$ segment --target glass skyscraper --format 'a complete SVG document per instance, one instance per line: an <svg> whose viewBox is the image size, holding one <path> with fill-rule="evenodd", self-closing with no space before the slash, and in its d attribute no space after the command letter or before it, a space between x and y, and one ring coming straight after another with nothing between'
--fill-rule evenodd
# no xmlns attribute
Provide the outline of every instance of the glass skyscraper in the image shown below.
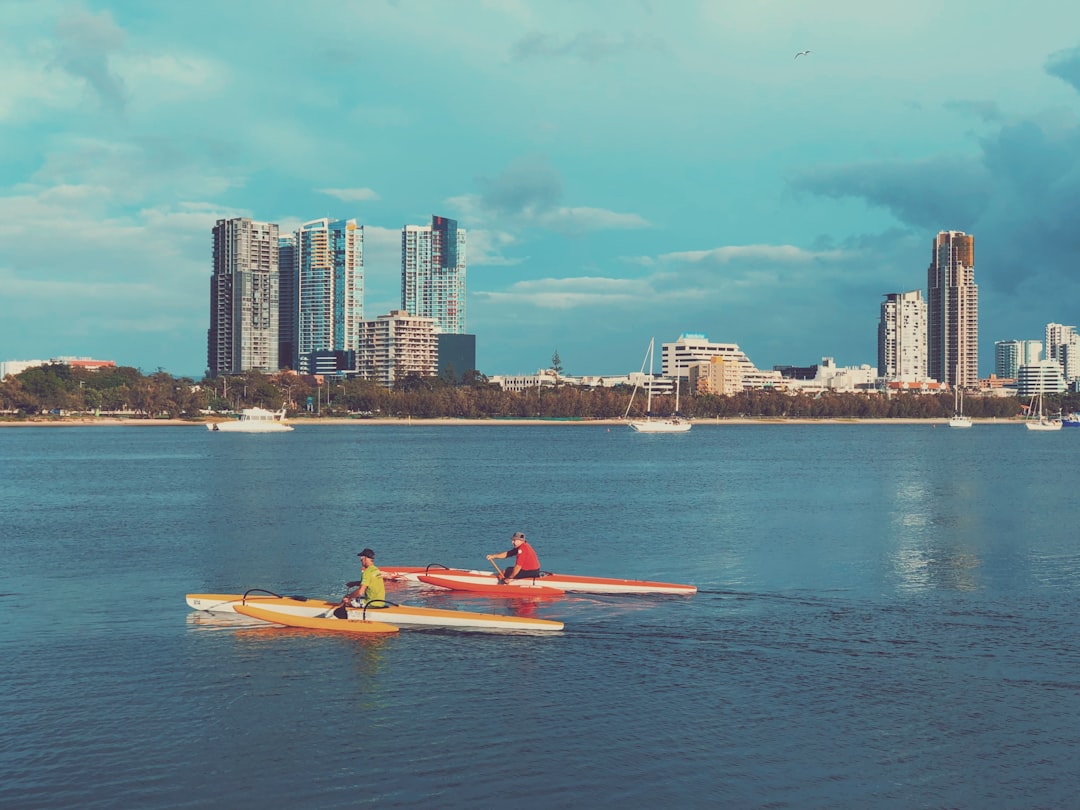
<svg viewBox="0 0 1080 810"><path fill-rule="evenodd" d="M296 324L294 369L313 374L312 357L314 353L330 351L343 352L356 351L363 315L364 276L363 269L363 228L353 220L333 220L325 218L304 223L295 234L293 259L295 270Z"/></svg>
<svg viewBox="0 0 1080 810"><path fill-rule="evenodd" d="M466 279L466 231L458 227L458 221L434 215L430 226L404 226L402 234L401 308L410 315L433 318L438 333L461 334L465 333L466 307L465 291Z"/></svg>

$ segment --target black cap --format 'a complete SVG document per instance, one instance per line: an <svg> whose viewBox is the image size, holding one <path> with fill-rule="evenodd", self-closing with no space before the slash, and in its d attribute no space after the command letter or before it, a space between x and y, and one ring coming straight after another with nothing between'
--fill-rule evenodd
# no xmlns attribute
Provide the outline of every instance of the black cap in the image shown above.
<svg viewBox="0 0 1080 810"><path fill-rule="evenodd" d="M370 559L374 560L376 554L369 548L364 548L357 556L363 557L367 557Z"/></svg>
<svg viewBox="0 0 1080 810"><path fill-rule="evenodd" d="M526 540L526 538L525 534L519 531L514 533L512 539L520 539L524 541Z"/></svg>

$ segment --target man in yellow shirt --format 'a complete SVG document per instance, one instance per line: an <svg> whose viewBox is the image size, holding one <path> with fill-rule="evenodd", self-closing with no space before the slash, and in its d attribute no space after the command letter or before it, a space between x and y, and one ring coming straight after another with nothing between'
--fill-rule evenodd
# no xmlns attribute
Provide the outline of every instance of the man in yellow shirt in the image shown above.
<svg viewBox="0 0 1080 810"><path fill-rule="evenodd" d="M357 583L349 583L350 586L359 585L344 597L342 604L355 607L360 607L369 602L385 600L385 587L381 572L374 564L375 552L369 548L365 548L359 554L363 571L361 580Z"/></svg>

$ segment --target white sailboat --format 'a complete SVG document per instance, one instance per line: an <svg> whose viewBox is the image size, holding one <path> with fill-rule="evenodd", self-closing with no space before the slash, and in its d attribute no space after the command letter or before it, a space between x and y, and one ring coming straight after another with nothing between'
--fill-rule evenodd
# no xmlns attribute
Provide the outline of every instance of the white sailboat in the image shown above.
<svg viewBox="0 0 1080 810"><path fill-rule="evenodd" d="M651 414L651 407L653 372L653 362L655 337L650 342L640 373L644 374L645 364L649 365L649 384L647 388L647 397L646 418L642 420L630 420L629 425L633 431L644 433L677 433L686 432L691 429L691 424L688 420L682 419L678 416L679 406L679 377L676 375L676 402L675 413L670 417L662 419L652 419ZM638 386L636 384L623 419L629 419L629 414Z"/></svg>
<svg viewBox="0 0 1080 810"><path fill-rule="evenodd" d="M1025 423L1026 429L1034 431L1056 431L1062 429L1063 423L1060 418L1051 418L1044 413L1042 392L1040 391L1032 397L1028 412L1028 419Z"/></svg>
<svg viewBox="0 0 1080 810"><path fill-rule="evenodd" d="M948 423L949 427L954 428L969 428L973 425L971 418L963 415L963 395L959 382L958 373L954 381L954 414Z"/></svg>

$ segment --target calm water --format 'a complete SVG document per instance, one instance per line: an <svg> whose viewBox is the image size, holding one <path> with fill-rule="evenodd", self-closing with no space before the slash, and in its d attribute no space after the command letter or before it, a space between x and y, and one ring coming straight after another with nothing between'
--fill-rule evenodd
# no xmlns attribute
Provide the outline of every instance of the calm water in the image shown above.
<svg viewBox="0 0 1080 810"><path fill-rule="evenodd" d="M1080 506L1076 493L1080 430L1036 436L1013 424L955 431L927 426L700 426L682 436L644 436L601 426L303 426L281 437L214 434L196 427L0 429L0 806L15 808L485 807L510 799L517 808L600 807L1068 807L1080 791ZM356 551L371 545L380 563L486 566L485 554L504 549L513 530L526 530L548 570L696 583L695 597L585 597L510 603L391 587L388 598L412 603L539 615L567 622L556 637L414 630L371 641L217 622L185 607L185 592L269 590L336 597L359 572Z"/></svg>

